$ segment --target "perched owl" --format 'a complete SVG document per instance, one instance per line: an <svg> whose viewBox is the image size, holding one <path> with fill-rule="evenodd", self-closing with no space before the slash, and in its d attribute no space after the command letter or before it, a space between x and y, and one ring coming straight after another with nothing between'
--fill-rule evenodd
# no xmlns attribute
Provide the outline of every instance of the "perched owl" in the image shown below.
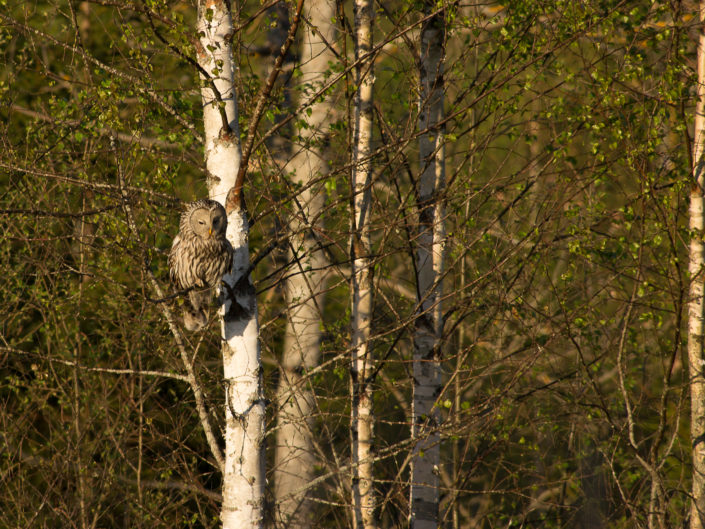
<svg viewBox="0 0 705 529"><path fill-rule="evenodd" d="M232 266L232 246L225 236L227 224L226 212L222 205L215 201L207 199L202 199L189 204L181 217L179 232L174 239L168 260L171 280L179 290L188 290L189 302L184 310L184 325L189 331L198 330L207 324L207 314L206 309L213 295L215 287L219 285L222 277Z"/></svg>

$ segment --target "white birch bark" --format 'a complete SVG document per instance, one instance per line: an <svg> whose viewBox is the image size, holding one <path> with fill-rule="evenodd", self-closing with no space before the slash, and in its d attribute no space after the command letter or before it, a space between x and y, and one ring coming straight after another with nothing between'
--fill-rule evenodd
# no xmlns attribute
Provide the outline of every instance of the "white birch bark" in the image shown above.
<svg viewBox="0 0 705 529"><path fill-rule="evenodd" d="M418 126L420 131L419 146L421 173L418 183L419 222L416 257L418 301L414 339L412 423L412 438L414 445L411 463L410 508L410 528L415 529L433 529L438 528L439 496L440 436L438 432L438 413L434 405L441 389L440 351L442 327L441 296L441 280L443 269L443 247L445 236L444 218L441 195L445 184L445 167L443 137L443 127L439 125L443 117L443 88L444 22L443 13L438 13L422 25L419 71L420 93ZM425 13L429 13L436 8L436 3L427 3Z"/></svg>
<svg viewBox="0 0 705 529"><path fill-rule="evenodd" d="M264 459L263 454L265 410L261 384L261 370L256 301L255 294L249 275L248 221L243 207L228 209L228 226L226 235L234 250L232 271L223 277L226 287L223 295L225 302L221 308L221 328L223 339L223 364L226 401L225 450L225 465L223 476L221 519L224 529L243 528L259 528L263 527ZM199 1L197 28L201 46L198 52L198 62L213 82L204 81L202 89L204 108L205 154L208 176L209 196L225 205L228 193L235 183L241 161L233 58L230 40L233 30L228 4L222 0Z"/></svg>
<svg viewBox="0 0 705 529"><path fill-rule="evenodd" d="M690 224L691 236L689 252L690 291L689 302L688 349L690 380L691 410L692 469L692 499L690 529L703 529L705 525L705 355L703 351L704 317L704 284L703 255L704 251L703 238L705 234L704 208L705 164L703 157L705 150L705 32L703 26L705 22L705 1L701 0L699 8L700 12L699 38L697 48L698 78L695 122L694 126L693 171L694 180L692 184L690 199Z"/></svg>
<svg viewBox="0 0 705 529"><path fill-rule="evenodd" d="M371 0L354 0L355 59L358 63L355 70L355 83L357 88L354 109L353 160L351 180L351 190L354 194L351 221L351 255L352 259L351 292L352 406L351 405L353 524L355 529L372 529L376 527L372 461L373 427L372 393L368 382L373 360L369 342L371 331L372 307L369 218L371 207L371 164L369 158L371 153L373 97L373 60L369 58L361 63L359 59L369 53L372 47L373 4Z"/></svg>
<svg viewBox="0 0 705 529"><path fill-rule="evenodd" d="M306 372L317 365L320 358L321 322L326 259L314 236L314 226L319 220L325 201L322 182L313 186L307 185L310 181L319 179L328 173L328 165L321 145L332 119L333 107L330 100L326 99L311 106L312 114L304 118L308 126L299 132L302 142L285 168L296 188L300 186L304 189L294 200L294 212L289 222L289 240L288 259L293 265L285 286L286 300L289 311L281 364L281 377L278 389L278 423L275 454L275 497L277 504L277 512L285 526L293 529L311 527L311 503L301 491L312 480L315 461L313 450L313 394L306 379ZM337 60L329 46L335 40L333 21L335 14L334 0L313 0L305 5L305 19L309 22L305 26L300 47L300 82L303 87L302 97L306 99L321 87L330 61Z"/></svg>

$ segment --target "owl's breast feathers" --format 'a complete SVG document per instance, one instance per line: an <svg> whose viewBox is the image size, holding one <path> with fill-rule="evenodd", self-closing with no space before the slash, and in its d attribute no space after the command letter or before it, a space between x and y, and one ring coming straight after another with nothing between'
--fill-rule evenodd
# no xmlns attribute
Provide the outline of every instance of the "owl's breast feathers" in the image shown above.
<svg viewBox="0 0 705 529"><path fill-rule="evenodd" d="M210 288L218 285L223 275L230 270L232 263L232 246L224 237L212 239L202 239L197 236L189 237L177 235L173 242L169 257L170 279L179 289L186 289L194 287L201 288Z"/></svg>

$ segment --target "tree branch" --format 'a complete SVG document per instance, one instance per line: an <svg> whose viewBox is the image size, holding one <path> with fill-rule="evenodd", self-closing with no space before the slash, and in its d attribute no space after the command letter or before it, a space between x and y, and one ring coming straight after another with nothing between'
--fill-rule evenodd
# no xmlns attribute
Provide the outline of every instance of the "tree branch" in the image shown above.
<svg viewBox="0 0 705 529"><path fill-rule="evenodd" d="M255 136L258 124L264 111L275 82L281 70L284 59L293 41L301 19L301 14L303 7L304 0L298 0L294 17L286 39L280 50L280 53L268 78L265 86L259 98L255 109L250 120L242 158L234 186L229 192L226 201L226 210L229 212L236 209L240 209L243 205L242 189L249 161L253 148Z"/></svg>

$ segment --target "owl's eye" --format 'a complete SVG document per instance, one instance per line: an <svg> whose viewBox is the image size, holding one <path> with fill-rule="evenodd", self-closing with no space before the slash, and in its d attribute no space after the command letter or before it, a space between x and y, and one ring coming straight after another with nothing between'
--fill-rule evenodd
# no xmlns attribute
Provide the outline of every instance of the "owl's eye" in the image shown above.
<svg viewBox="0 0 705 529"><path fill-rule="evenodd" d="M205 221L201 220L198 221L200 225L204 225L205 223Z"/></svg>

